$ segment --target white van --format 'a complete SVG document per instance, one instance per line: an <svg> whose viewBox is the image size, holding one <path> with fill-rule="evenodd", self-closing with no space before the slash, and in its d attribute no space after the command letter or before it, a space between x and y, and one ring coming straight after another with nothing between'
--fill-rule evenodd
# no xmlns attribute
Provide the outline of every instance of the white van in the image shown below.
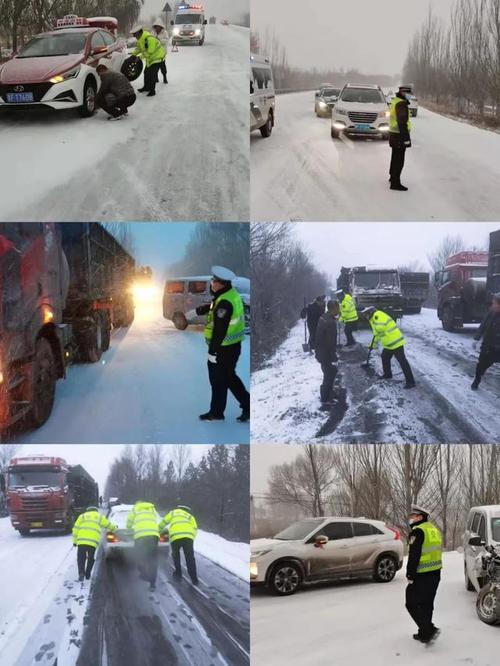
<svg viewBox="0 0 500 666"><path fill-rule="evenodd" d="M275 122L275 91L273 74L271 65L269 59L258 55L250 55L250 131L260 130L262 137L266 138L271 135Z"/></svg>
<svg viewBox="0 0 500 666"><path fill-rule="evenodd" d="M205 19L204 6L200 4L188 5L190 4L181 4L178 8L174 21L170 21L173 27L172 34L172 45L188 43L203 45L205 40L205 27L208 21Z"/></svg>
<svg viewBox="0 0 500 666"><path fill-rule="evenodd" d="M488 506L479 506L471 508L469 514L463 539L464 555L464 575L466 588L470 591L475 589L473 582L477 579L479 558L485 551L483 546L477 546L469 544L470 538L479 536L485 545L492 545L496 546L500 545L500 505L490 505ZM482 582L479 579L479 588Z"/></svg>
<svg viewBox="0 0 500 666"><path fill-rule="evenodd" d="M201 305L210 303L213 298L210 292L210 284L212 276L203 275L168 279L165 284L163 300L163 316L174 323L175 327L180 330L185 330L189 324L205 324L206 316L196 315L196 308ZM247 328L249 327L250 307L250 279L238 276L231 285L240 293L245 307L245 317Z"/></svg>

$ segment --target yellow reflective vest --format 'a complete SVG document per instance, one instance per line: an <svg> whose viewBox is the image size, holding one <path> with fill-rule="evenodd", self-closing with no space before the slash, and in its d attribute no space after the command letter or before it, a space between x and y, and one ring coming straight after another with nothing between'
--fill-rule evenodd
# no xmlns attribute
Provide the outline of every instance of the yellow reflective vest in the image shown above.
<svg viewBox="0 0 500 666"><path fill-rule="evenodd" d="M350 294L345 294L345 295L339 306L340 308L340 321L345 323L349 323L358 321L358 315L354 301Z"/></svg>
<svg viewBox="0 0 500 666"><path fill-rule="evenodd" d="M209 346L212 339L214 324L214 311L221 300L227 300L232 306L232 313L231 318L222 346L229 346L243 341L245 336L245 318L244 305L241 296L235 288L231 288L230 290L223 293L219 296L211 303L204 332L204 337Z"/></svg>
<svg viewBox="0 0 500 666"><path fill-rule="evenodd" d="M184 509L176 508L168 513L161 521L159 526L161 531L168 525L169 541L171 542L183 538L188 538L194 540L197 534L198 526L194 516L185 510Z"/></svg>
<svg viewBox="0 0 500 666"><path fill-rule="evenodd" d="M433 524L429 522L425 522L417 526L424 532L424 540L420 560L417 569L417 573L424 573L432 571L436 571L442 569L442 537L438 528Z"/></svg>
<svg viewBox="0 0 500 666"><path fill-rule="evenodd" d="M134 534L134 541L148 536L155 536L159 538L158 515L154 504L147 502L136 502L127 519L127 528L133 530Z"/></svg>
<svg viewBox="0 0 500 666"><path fill-rule="evenodd" d="M78 546L83 545L92 546L96 548L99 544L102 530L106 529L112 532L117 531L117 526L113 525L106 517L101 515L98 511L86 511L77 518L72 531L73 537L73 544Z"/></svg>
<svg viewBox="0 0 500 666"><path fill-rule="evenodd" d="M145 60L146 67L149 67L154 64L162 62L166 56L165 49L159 39L147 31L143 31L142 35L138 38L136 47L132 54L133 55L138 56Z"/></svg>
<svg viewBox="0 0 500 666"><path fill-rule="evenodd" d="M396 107L400 102L405 103L405 101L400 98L396 96L391 101L390 108L389 131L393 133L400 133L399 126L397 118L397 114ZM408 124L407 122L408 131L410 131L412 127L410 117L408 114Z"/></svg>
<svg viewBox="0 0 500 666"><path fill-rule="evenodd" d="M405 338L393 319L381 310L376 310L371 317L369 321L373 334L374 339L371 347L374 349L381 343L384 349L394 350L405 345Z"/></svg>

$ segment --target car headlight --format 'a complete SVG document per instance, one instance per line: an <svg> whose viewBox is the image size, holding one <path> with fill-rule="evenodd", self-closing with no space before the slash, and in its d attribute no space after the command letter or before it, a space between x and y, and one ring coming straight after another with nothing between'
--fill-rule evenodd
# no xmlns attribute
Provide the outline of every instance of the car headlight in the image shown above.
<svg viewBox="0 0 500 666"><path fill-rule="evenodd" d="M381 118L386 118L390 117L390 112L387 110L379 112L378 117Z"/></svg>
<svg viewBox="0 0 500 666"><path fill-rule="evenodd" d="M62 82L67 80L72 79L77 77L81 69L80 64L78 66L71 70L60 75L57 75L48 80L49 82L54 84Z"/></svg>
<svg viewBox="0 0 500 666"><path fill-rule="evenodd" d="M251 562L250 565L250 577L253 578L257 578L258 576L258 566L255 562Z"/></svg>
<svg viewBox="0 0 500 666"><path fill-rule="evenodd" d="M348 115L348 112L345 110L341 108L337 108L336 111L337 114L342 115Z"/></svg>
<svg viewBox="0 0 500 666"><path fill-rule="evenodd" d="M195 31L195 35L200 35L201 33L201 29L196 29Z"/></svg>
<svg viewBox="0 0 500 666"><path fill-rule="evenodd" d="M319 106L323 108L326 108L328 106L327 103L322 100L319 101Z"/></svg>
<svg viewBox="0 0 500 666"><path fill-rule="evenodd" d="M178 35L180 31L181 30L177 27L176 26L173 30L173 34L176 35Z"/></svg>

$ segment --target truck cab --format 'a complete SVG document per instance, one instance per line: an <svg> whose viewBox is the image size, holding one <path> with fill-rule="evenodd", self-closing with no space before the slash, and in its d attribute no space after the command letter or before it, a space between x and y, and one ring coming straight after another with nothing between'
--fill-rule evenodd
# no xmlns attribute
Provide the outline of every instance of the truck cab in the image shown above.
<svg viewBox="0 0 500 666"><path fill-rule="evenodd" d="M403 300L399 274L397 269L359 266L351 268L342 268L341 273L337 281L337 287L350 293L354 300L358 311L370 306L373 306L383 311L394 319L400 318L403 313Z"/></svg>
<svg viewBox="0 0 500 666"><path fill-rule="evenodd" d="M205 27L207 23L205 16L204 6L200 4L185 4L179 5L174 21L170 21L173 27L172 36L172 45L187 43L196 44L202 46L205 41Z"/></svg>

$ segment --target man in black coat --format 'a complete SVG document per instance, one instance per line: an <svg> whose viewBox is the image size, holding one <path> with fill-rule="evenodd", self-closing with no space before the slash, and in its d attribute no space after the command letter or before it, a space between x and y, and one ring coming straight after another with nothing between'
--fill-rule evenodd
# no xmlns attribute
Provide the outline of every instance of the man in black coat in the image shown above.
<svg viewBox="0 0 500 666"><path fill-rule="evenodd" d="M327 306L327 311L320 318L317 325L315 344L315 352L316 360L320 363L323 374L323 380L320 390L320 398L323 406L327 407L331 401L334 382L338 371L337 364L337 318L339 311L339 305L337 301L328 301Z"/></svg>
<svg viewBox="0 0 500 666"><path fill-rule="evenodd" d="M482 339L482 343L474 380L471 386L472 390L477 390L483 376L487 369L495 363L500 363L500 293L494 294L492 304L486 317L483 321L474 340L478 341Z"/></svg>
<svg viewBox="0 0 500 666"><path fill-rule="evenodd" d="M110 69L108 65L101 61L97 66L96 70L101 80L101 84L96 97L96 104L109 114L109 120L115 120L128 114L128 108L134 104L136 100L135 90L125 75L119 72Z"/></svg>
<svg viewBox="0 0 500 666"><path fill-rule="evenodd" d="M315 347L315 342L316 332L319 320L325 311L325 295L317 296L315 300L304 307L301 313L301 318L306 319L309 336L309 347L310 351L314 351Z"/></svg>

